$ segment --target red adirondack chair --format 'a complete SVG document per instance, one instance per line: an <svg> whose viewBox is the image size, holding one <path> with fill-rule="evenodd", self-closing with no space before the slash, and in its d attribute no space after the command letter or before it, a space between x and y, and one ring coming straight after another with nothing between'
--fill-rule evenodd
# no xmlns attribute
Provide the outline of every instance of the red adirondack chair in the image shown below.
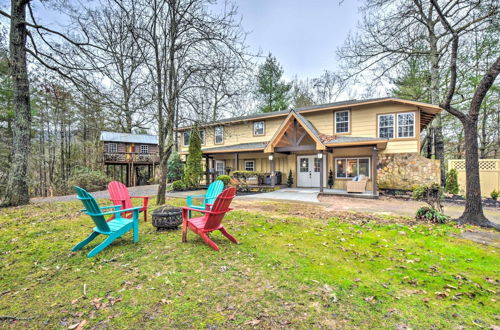
<svg viewBox="0 0 500 330"><path fill-rule="evenodd" d="M147 221L147 209L149 196L130 196L129 192L127 188L123 183L117 181L113 181L108 184L108 191L110 195L110 199L114 205L121 205L122 209L128 209L133 207L131 200L131 198L143 198L143 205L139 211L140 212L144 212L144 221ZM123 214L122 213L121 217L132 218L132 212L127 212ZM109 221L114 220L114 216L108 220Z"/></svg>
<svg viewBox="0 0 500 330"><path fill-rule="evenodd" d="M216 243L209 238L208 234L213 231L218 230L231 241L235 243L238 243L234 237L228 233L221 223L224 216L224 214L233 209L228 207L235 195L236 189L235 187L230 187L221 192L216 199L211 209L203 210L186 207L182 207L183 224L182 241L187 242L187 227L197 234L211 247L218 252L219 248ZM194 211L204 213L204 216L189 219L189 211Z"/></svg>

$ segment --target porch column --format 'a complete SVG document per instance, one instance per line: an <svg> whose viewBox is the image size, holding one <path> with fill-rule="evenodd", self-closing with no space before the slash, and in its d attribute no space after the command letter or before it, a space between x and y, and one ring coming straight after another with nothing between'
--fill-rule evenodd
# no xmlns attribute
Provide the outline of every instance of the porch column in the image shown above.
<svg viewBox="0 0 500 330"><path fill-rule="evenodd" d="M234 156L234 171L238 171L239 169L239 160L238 156L239 157L238 153L235 153Z"/></svg>
<svg viewBox="0 0 500 330"><path fill-rule="evenodd" d="M205 175L206 185L208 186L210 183L209 165L209 158L207 154L205 157Z"/></svg>
<svg viewBox="0 0 500 330"><path fill-rule="evenodd" d="M320 181L319 188L321 194L323 192L324 176L324 161L323 159L324 155L322 150L318 153L318 157L320 160Z"/></svg>
<svg viewBox="0 0 500 330"><path fill-rule="evenodd" d="M375 196L377 196L378 189L377 182L377 177L378 157L378 150L376 146L372 149L372 175L372 181L373 185L372 190L372 194Z"/></svg>
<svg viewBox="0 0 500 330"><path fill-rule="evenodd" d="M274 154L271 153L269 156L271 171L271 178L270 176L271 182L271 186L274 187L275 185L275 165Z"/></svg>

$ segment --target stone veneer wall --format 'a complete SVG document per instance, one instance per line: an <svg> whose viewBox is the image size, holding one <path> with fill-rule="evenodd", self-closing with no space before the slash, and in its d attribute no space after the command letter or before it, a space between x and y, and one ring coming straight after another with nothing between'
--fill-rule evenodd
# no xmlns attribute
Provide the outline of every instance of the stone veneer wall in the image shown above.
<svg viewBox="0 0 500 330"><path fill-rule="evenodd" d="M416 185L435 183L440 183L440 164L439 160L434 160L426 158L416 153L398 153L394 154L379 154L379 158L377 174L377 180L379 189L393 189L412 190Z"/></svg>

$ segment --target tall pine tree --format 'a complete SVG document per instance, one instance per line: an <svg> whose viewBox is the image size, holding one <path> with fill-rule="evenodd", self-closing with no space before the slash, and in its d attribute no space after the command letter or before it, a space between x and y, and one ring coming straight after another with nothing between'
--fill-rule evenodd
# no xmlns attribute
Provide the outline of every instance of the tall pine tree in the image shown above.
<svg viewBox="0 0 500 330"><path fill-rule="evenodd" d="M187 157L186 165L184 171L184 180L185 184L189 187L193 187L198 188L200 180L203 174L202 161L201 142L201 138L199 130L196 125L191 131L190 135L189 144L189 153Z"/></svg>
<svg viewBox="0 0 500 330"><path fill-rule="evenodd" d="M282 81L283 70L276 58L275 58L270 52L265 62L259 67L257 78L258 86L256 94L261 104L260 109L263 112L269 112L281 110L288 108L290 99L289 92L291 88L291 84Z"/></svg>

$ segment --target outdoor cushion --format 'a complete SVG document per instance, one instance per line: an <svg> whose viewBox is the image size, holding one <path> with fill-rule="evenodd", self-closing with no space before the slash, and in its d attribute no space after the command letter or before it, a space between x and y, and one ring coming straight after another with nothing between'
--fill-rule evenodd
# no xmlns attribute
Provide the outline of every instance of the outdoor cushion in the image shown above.
<svg viewBox="0 0 500 330"><path fill-rule="evenodd" d="M357 182L359 178L357 177L359 176L355 176L352 180L353 182Z"/></svg>

